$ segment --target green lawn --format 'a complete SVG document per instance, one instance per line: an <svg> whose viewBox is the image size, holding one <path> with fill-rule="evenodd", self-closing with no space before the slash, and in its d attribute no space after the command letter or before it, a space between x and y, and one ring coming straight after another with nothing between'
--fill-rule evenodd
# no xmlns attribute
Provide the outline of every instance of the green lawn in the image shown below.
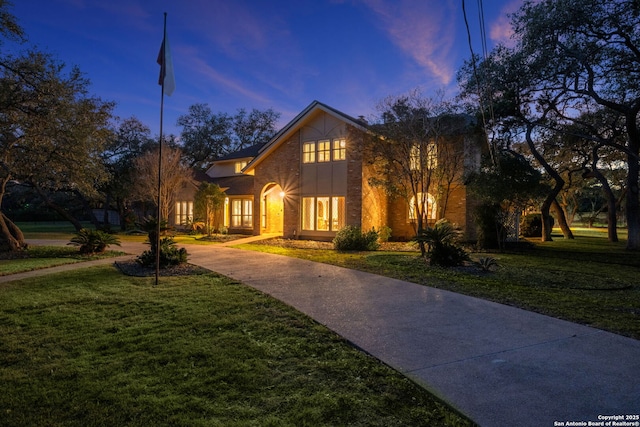
<svg viewBox="0 0 640 427"><path fill-rule="evenodd" d="M237 282L213 274L166 278L154 288L153 279L126 277L110 266L79 269L72 272L0 285L0 423L4 426L266 426L463 426L472 424L401 375L348 345L344 340L303 315L273 299Z"/></svg>
<svg viewBox="0 0 640 427"><path fill-rule="evenodd" d="M604 231L576 230L577 238L573 240L563 240L561 236L554 236L555 241L535 244L535 248L501 253L471 253L473 260L489 256L497 259L500 268L490 274L466 269L441 269L427 266L417 252L364 252L338 253L332 250L277 247L262 244L240 245L245 249L264 251L313 260L370 272L478 297L514 306L640 339L640 253L625 251L625 242L608 243Z"/></svg>
<svg viewBox="0 0 640 427"><path fill-rule="evenodd" d="M62 265L76 263L98 259L124 255L124 252L113 250L109 250L101 254L88 255L80 254L77 247L43 246L30 246L26 252L27 257L12 259L0 259L0 276L8 275L23 272Z"/></svg>

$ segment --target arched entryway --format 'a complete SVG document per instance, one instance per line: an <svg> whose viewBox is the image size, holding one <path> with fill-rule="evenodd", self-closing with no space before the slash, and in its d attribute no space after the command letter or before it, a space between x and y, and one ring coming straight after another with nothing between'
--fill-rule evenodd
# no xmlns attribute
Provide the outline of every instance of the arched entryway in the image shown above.
<svg viewBox="0 0 640 427"><path fill-rule="evenodd" d="M284 193L281 186L275 183L269 183L263 188L260 199L260 210L261 234L272 233L282 233L284 228Z"/></svg>

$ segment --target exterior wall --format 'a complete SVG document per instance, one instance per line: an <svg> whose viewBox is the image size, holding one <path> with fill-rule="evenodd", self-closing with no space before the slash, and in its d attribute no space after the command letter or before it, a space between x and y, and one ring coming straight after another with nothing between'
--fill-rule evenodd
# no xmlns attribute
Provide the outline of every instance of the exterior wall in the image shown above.
<svg viewBox="0 0 640 427"><path fill-rule="evenodd" d="M360 226L361 222L361 165L359 143L349 140L345 122L323 111L319 111L307 120L300 129L301 145L306 142L315 142L326 139L331 141L344 138L346 142L346 160L334 160L332 155L331 161L325 162L300 163L301 177L300 201L305 197L345 197L345 224ZM336 230L327 231L307 230L301 230L301 211L298 220L298 236L321 240L330 240L335 236Z"/></svg>
<svg viewBox="0 0 640 427"><path fill-rule="evenodd" d="M195 195L198 189L195 183L184 183L175 193L174 198L169 207L169 217L166 219L170 227L182 228L185 226L176 222L176 206L175 206L177 202L187 202L194 203Z"/></svg>
<svg viewBox="0 0 640 427"><path fill-rule="evenodd" d="M262 162L255 167L254 200L259 201L263 189L269 184L274 183L280 186L285 194L283 200L284 205L283 214L283 228L282 233L285 238L296 238L299 234L298 230L300 214L299 210L300 202L300 153L301 147L299 130L276 149ZM254 222L253 235L259 235L261 228L261 220L260 203L254 203Z"/></svg>
<svg viewBox="0 0 640 427"><path fill-rule="evenodd" d="M463 240L470 241L476 239L476 228L473 218L473 212L477 203L468 193L463 181L466 172L479 168L483 144L482 136L477 134L456 137L442 144L438 162L442 162L441 167L447 161L446 156L452 159L458 156L456 160L449 160L449 167L455 166L455 178L451 184L447 200L439 200L437 208L438 212L437 219L445 218L463 231ZM392 230L392 238L400 240L412 239L415 235L415 226L409 218L409 210L408 203L403 197L389 198L387 205L387 224ZM430 219L427 225L431 226L436 222ZM435 196L435 191L431 193Z"/></svg>
<svg viewBox="0 0 640 427"><path fill-rule="evenodd" d="M206 175L212 178L227 177L236 175L240 175L235 172L235 166L237 162L244 161L248 163L252 158L248 157L246 158L242 158L234 159L226 161L217 161L206 171Z"/></svg>
<svg viewBox="0 0 640 427"><path fill-rule="evenodd" d="M359 159L362 172L360 180L356 175L349 178L354 182L359 181L361 186L350 186L353 192L361 191L361 227L365 232L375 227L378 231L382 226L389 226L389 211L388 206L389 200L383 189L369 185L369 180L375 172L371 166L367 167L363 159Z"/></svg>

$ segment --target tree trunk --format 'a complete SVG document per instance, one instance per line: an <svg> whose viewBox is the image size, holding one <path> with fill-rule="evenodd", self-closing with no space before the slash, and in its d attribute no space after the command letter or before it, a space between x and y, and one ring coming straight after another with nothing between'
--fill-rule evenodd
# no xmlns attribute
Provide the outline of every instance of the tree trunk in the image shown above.
<svg viewBox="0 0 640 427"><path fill-rule="evenodd" d="M554 198L555 200L555 195L549 194L541 206L542 226L541 241L544 242L549 241L553 241L552 236L552 227L551 222L550 207Z"/></svg>
<svg viewBox="0 0 640 427"><path fill-rule="evenodd" d="M34 184L35 189L47 206L54 210L57 213L64 219L70 222L74 227L76 231L80 231L83 227L79 220L78 220L63 208L52 201L49 197L41 188Z"/></svg>
<svg viewBox="0 0 640 427"><path fill-rule="evenodd" d="M575 238L570 228L566 219L565 212L559 204L556 199L553 199L551 207L555 210L557 217L559 226L562 232L565 239L573 239Z"/></svg>
<svg viewBox="0 0 640 427"><path fill-rule="evenodd" d="M555 182L555 186L546 198L541 207L542 223L542 235L541 242L552 241L551 235L552 231L550 217L550 208L557 196L561 191L565 183L561 176L555 171L538 151L532 138L531 134L535 125L528 123L527 126L526 136L527 144L532 154L549 175Z"/></svg>
<svg viewBox="0 0 640 427"><path fill-rule="evenodd" d="M4 213L0 211L0 252L20 252L27 248L23 233L21 231ZM6 183L10 180L10 176L5 176L0 182L0 207L6 190Z"/></svg>
<svg viewBox="0 0 640 427"><path fill-rule="evenodd" d="M608 240L611 242L618 242L617 227L617 202L614 194L606 178L597 170L593 170L592 175L601 183L607 202L607 220Z"/></svg>

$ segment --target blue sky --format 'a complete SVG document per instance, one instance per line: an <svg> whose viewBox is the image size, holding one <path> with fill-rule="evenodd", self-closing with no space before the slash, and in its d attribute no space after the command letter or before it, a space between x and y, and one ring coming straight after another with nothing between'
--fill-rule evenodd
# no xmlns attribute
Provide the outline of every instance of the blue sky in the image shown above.
<svg viewBox="0 0 640 427"><path fill-rule="evenodd" d="M180 134L175 121L194 103L208 103L214 112L234 113L239 108L273 109L281 113L280 125L284 125L312 101L318 100L353 116L374 114L377 103L386 97L401 94L419 88L427 97L442 89L451 96L456 92L455 73L465 59L470 56L462 10L462 0L92 0L12 0L14 4L11 10L27 33L29 44L51 53L68 65L77 65L91 81L90 93L117 103L116 114L123 118L135 116L150 127L153 134L158 134L161 90L157 83L159 70L156 60L162 39L163 13L167 12L167 28L175 70L176 90L164 103L164 133ZM483 0L488 48L508 37L508 14L516 10L523 0ZM465 0L475 51L480 52L477 0ZM6 43L3 48L15 48Z"/></svg>

